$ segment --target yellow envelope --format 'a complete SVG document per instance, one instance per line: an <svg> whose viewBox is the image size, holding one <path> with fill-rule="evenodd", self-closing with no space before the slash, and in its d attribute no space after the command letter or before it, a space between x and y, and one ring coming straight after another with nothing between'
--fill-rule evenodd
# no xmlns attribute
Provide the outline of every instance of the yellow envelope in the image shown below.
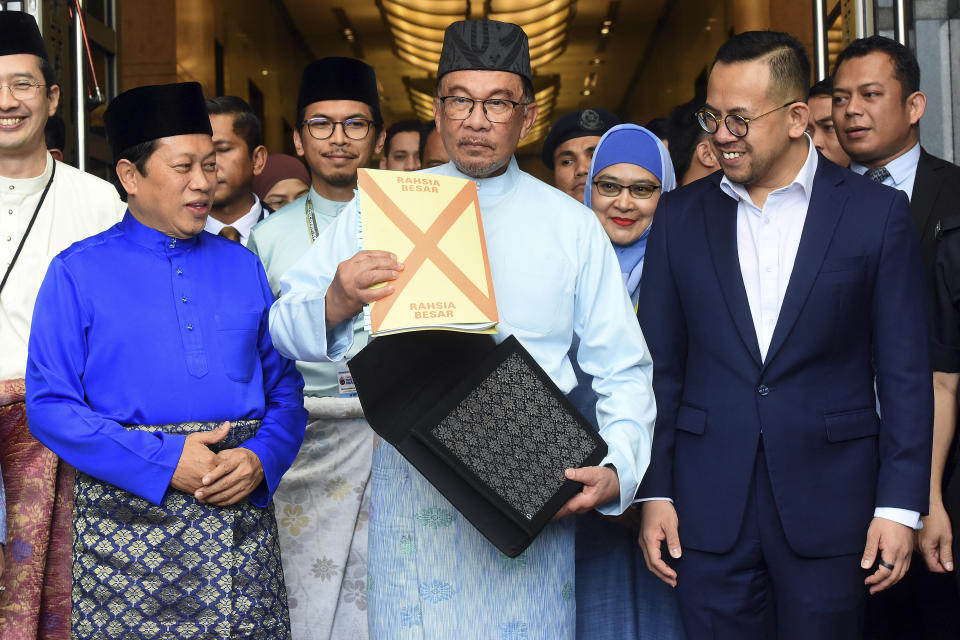
<svg viewBox="0 0 960 640"><path fill-rule="evenodd" d="M394 293L367 306L368 331L375 335L425 329L443 329L487 333L495 333L498 316L475 182L465 179L421 173L360 169L358 177L359 205L363 249L390 251L405 265L397 280L393 281Z"/></svg>

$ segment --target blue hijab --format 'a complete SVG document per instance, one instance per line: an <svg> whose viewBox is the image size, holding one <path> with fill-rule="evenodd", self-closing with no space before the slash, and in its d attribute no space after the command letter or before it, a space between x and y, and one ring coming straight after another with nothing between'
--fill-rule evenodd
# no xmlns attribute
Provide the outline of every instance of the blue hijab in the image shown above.
<svg viewBox="0 0 960 640"><path fill-rule="evenodd" d="M611 128L602 136L595 149L585 189L585 205L592 208L592 185L595 175L613 164L630 163L641 167L651 172L661 182L661 194L674 189L676 184L673 166L669 153L658 137L647 129L633 124L623 124ZM624 281L632 300L636 296L641 278L646 245L650 230L650 226L630 245L613 245L619 262Z"/></svg>

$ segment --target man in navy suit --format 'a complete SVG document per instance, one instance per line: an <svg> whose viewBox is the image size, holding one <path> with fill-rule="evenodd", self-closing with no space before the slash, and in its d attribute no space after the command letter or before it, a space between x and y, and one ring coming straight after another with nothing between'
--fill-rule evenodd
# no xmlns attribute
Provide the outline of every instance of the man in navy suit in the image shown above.
<svg viewBox="0 0 960 640"><path fill-rule="evenodd" d="M678 590L685 627L691 639L859 638L867 587L872 594L894 585L908 569L915 528L928 503L932 423L926 307L921 263L906 196L839 167L819 154L806 134L809 59L794 37L773 31L737 34L720 48L709 77L706 105L697 113L723 171L661 198L648 243L638 316L653 356L658 413L651 464L637 497L644 502L641 541L649 569ZM660 553L665 542L670 564Z"/></svg>

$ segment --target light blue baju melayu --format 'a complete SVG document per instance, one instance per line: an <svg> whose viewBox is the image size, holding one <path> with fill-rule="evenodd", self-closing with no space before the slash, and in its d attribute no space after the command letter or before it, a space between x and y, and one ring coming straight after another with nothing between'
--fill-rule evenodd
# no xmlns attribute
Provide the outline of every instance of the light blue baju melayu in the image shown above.
<svg viewBox="0 0 960 640"><path fill-rule="evenodd" d="M648 463L655 409L651 389L651 361L623 283L615 253L594 215L576 201L523 172L512 158L504 175L476 180L500 321L498 341L514 334L564 393L573 388L577 380L567 354L575 334L580 337L579 365L594 378L600 433L610 448L603 464L612 464L619 474L620 498L600 507L604 513L617 514L629 506ZM369 604L371 637L434 640L454 638L549 640L573 640L575 626L574 579L574 531L572 517L550 524L521 557L509 559L494 548L388 444L382 442L374 455L369 554ZM357 252L357 210L353 203L325 230L304 257L281 278L282 295L271 311L271 333L281 352L305 361L339 360L350 348L353 340L352 319L326 331L324 297L339 264ZM450 163L426 172L466 178Z"/></svg>

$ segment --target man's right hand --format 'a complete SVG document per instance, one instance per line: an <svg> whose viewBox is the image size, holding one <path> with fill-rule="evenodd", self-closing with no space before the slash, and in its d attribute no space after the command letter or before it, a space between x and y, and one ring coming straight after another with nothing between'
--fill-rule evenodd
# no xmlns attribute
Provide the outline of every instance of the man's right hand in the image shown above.
<svg viewBox="0 0 960 640"><path fill-rule="evenodd" d="M230 422L224 422L221 426L214 430L206 432L192 433L186 436L184 445L179 462L170 483L173 488L192 495L203 486L202 478L214 469L218 464L216 455L208 446L222 441L230 431Z"/></svg>
<svg viewBox="0 0 960 640"><path fill-rule="evenodd" d="M942 501L931 499L929 515L922 518L923 527L917 531L917 545L925 560L927 567L931 572L946 573L953 571L952 536L952 529L949 517L943 505Z"/></svg>
<svg viewBox="0 0 960 640"><path fill-rule="evenodd" d="M381 251L360 251L349 259L339 264L335 276L328 289L325 298L326 328L330 330L349 318L356 316L362 311L364 305L385 297L395 291L391 284L374 289L369 288L381 283L388 283L396 279L403 267L392 253Z"/></svg>
<svg viewBox="0 0 960 640"><path fill-rule="evenodd" d="M650 500L642 503L642 520L640 538L640 544L648 568L653 574L672 587L677 587L677 573L663 560L661 552L661 545L665 539L671 558L680 559L682 552L678 532L678 517L673 504L667 500Z"/></svg>

